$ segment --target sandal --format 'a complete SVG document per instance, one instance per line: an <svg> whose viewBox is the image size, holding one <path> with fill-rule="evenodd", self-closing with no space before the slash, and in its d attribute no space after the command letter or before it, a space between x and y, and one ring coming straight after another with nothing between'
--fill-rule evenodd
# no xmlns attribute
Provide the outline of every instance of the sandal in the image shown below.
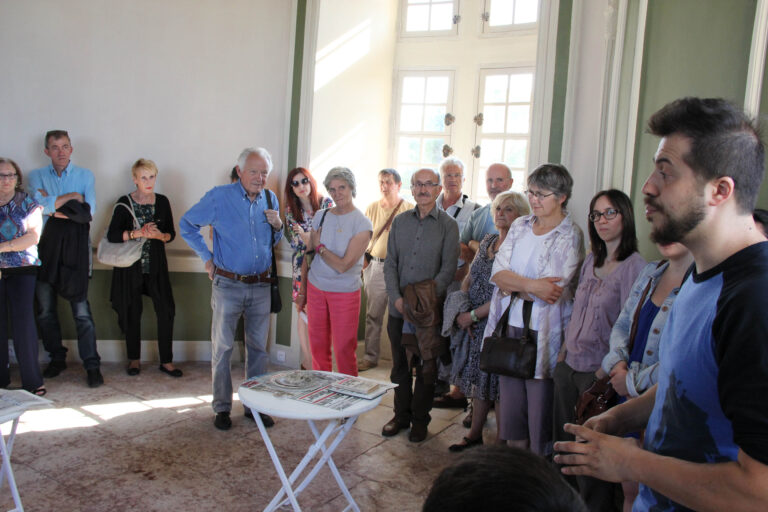
<svg viewBox="0 0 768 512"><path fill-rule="evenodd" d="M454 452L461 452L470 447L483 444L483 440L482 436L477 439L471 439L467 437L463 437L463 442L459 443L449 446L449 451Z"/></svg>
<svg viewBox="0 0 768 512"><path fill-rule="evenodd" d="M44 386L40 386L31 392L35 395L41 397L45 396L47 394L47 390Z"/></svg>

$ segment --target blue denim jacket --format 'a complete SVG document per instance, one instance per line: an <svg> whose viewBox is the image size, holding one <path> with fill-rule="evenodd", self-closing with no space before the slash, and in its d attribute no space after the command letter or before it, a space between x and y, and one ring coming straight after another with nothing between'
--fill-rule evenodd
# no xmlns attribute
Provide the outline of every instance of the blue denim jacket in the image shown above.
<svg viewBox="0 0 768 512"><path fill-rule="evenodd" d="M617 320L612 329L609 341L611 349L602 361L602 369L608 373L618 362L623 361L628 362L630 354L628 348L629 336L636 309L650 278L652 284L645 301L650 300L659 279L668 267L668 262L659 267L657 260L646 265L637 278ZM633 397L638 396L657 382L659 341L673 303L681 287L676 287L665 299L652 323L642 361L632 363L629 367L626 380L629 395Z"/></svg>

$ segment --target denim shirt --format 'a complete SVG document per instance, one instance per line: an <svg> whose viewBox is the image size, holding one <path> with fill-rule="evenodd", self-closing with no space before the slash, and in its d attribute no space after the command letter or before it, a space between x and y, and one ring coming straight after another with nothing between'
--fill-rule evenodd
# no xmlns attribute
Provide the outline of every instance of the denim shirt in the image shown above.
<svg viewBox="0 0 768 512"><path fill-rule="evenodd" d="M561 296L558 301L551 305L538 298L534 298L534 302L539 305L538 314L537 360L534 379L551 378L560 348L564 340L564 333L570 319L579 273L584 257L583 233L568 214L552 232L546 241L547 249L541 253L537 262L537 277L558 276L564 278L556 284L564 288ZM491 275L509 268L509 262L516 242L527 231L531 231L536 218L533 214L515 219L496 256ZM498 288L494 288L488 319L483 337L491 336L510 299L501 295Z"/></svg>
<svg viewBox="0 0 768 512"><path fill-rule="evenodd" d="M602 360L602 369L608 373L618 362L629 360L628 342L636 309L649 280L651 281L651 287L643 304L650 300L661 276L669 265L668 261L659 267L657 261L647 264L637 278L610 335L610 350ZM636 397L654 385L657 381L659 358L658 353L661 336L673 303L678 295L680 287L675 287L665 299L652 323L642 361L635 361L630 364L626 378L627 388L630 396Z"/></svg>
<svg viewBox="0 0 768 512"><path fill-rule="evenodd" d="M94 175L90 170L76 166L70 161L59 177L52 165L30 171L27 180L27 192L39 204L43 207L43 223L47 223L48 218L56 211L55 202L58 197L67 193L76 192L83 195L85 202L89 204L92 218L95 214L96 208L95 185ZM47 195L43 195L41 189L45 191Z"/></svg>

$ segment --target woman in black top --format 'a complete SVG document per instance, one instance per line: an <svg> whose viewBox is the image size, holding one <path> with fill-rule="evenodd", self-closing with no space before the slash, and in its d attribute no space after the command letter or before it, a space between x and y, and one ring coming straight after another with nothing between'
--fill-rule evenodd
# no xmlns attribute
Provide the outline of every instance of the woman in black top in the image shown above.
<svg viewBox="0 0 768 512"><path fill-rule="evenodd" d="M139 260L129 267L114 267L110 297L113 309L117 312L119 324L126 336L127 354L129 360L128 375L134 376L140 374L142 293L152 298L157 318L160 365L159 370L173 377L181 377L183 372L172 365L173 322L175 309L164 245L176 237L169 200L164 196L154 192L158 169L152 160L138 159L132 168L133 180L137 188L130 194L122 197L117 201L132 208L141 228L135 229L133 218L128 208L121 207L115 208L107 235L109 241L115 243L141 238L146 240Z"/></svg>

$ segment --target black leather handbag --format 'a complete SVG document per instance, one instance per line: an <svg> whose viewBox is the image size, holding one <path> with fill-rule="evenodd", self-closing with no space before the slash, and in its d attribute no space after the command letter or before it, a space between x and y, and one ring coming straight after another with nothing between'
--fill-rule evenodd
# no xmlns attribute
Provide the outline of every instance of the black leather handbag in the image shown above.
<svg viewBox="0 0 768 512"><path fill-rule="evenodd" d="M270 246L272 258L271 256L272 263L270 276L271 280L270 288L271 296L271 307L270 309L271 313L279 313L282 308L282 303L279 288L279 277L278 279L275 251L275 246L271 247ZM266 190L265 193L269 209L272 209L271 194Z"/></svg>
<svg viewBox="0 0 768 512"><path fill-rule="evenodd" d="M514 338L502 335L506 330L510 308L513 301L511 300L509 305L499 320L491 336L484 338L479 361L480 368L483 372L525 379L532 379L535 374L537 351L537 345L535 337L531 335L530 320L533 302L524 300L523 309L524 327L522 337Z"/></svg>

